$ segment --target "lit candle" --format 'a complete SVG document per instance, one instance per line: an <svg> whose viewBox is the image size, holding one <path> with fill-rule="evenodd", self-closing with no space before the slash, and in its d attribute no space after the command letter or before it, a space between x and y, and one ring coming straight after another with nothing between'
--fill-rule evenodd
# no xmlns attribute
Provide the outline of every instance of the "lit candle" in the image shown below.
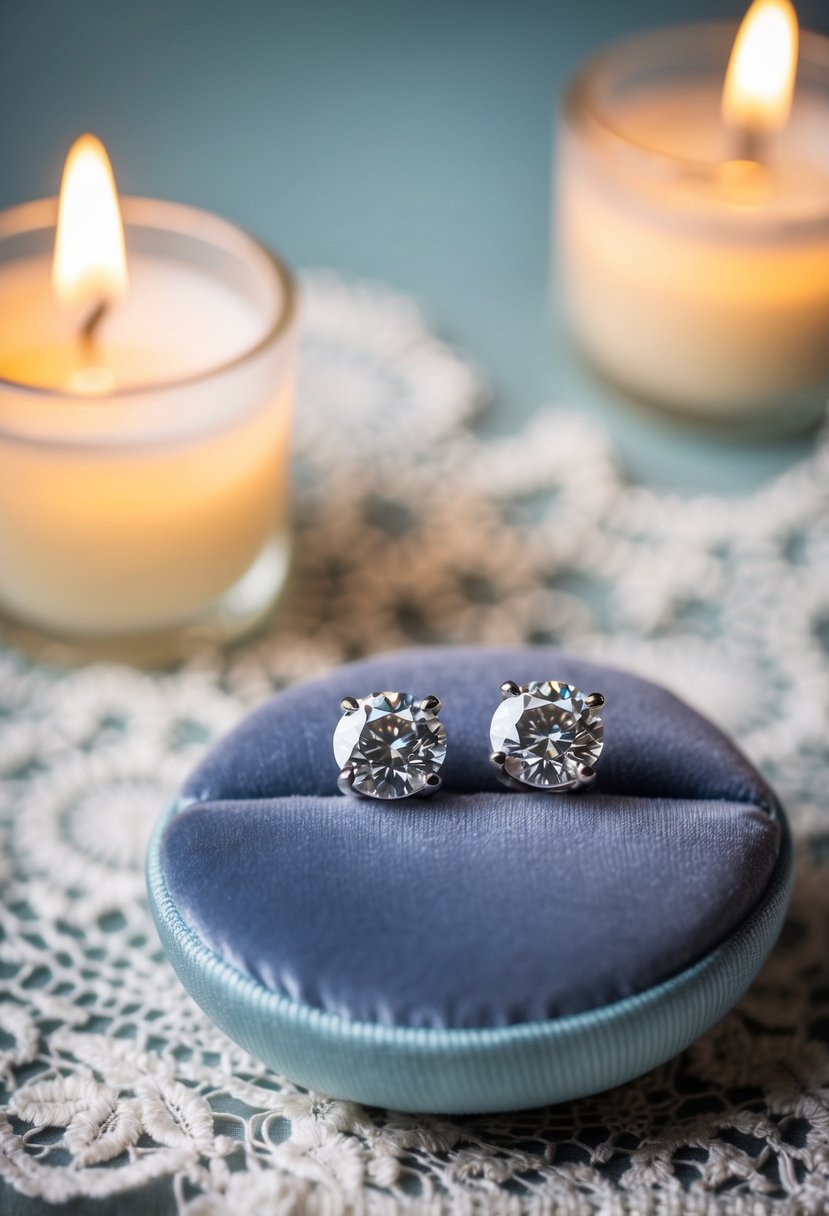
<svg viewBox="0 0 829 1216"><path fill-rule="evenodd" d="M203 634L238 632L263 615L278 593L287 564L286 480L294 362L294 292L290 276L270 253L243 232L215 216L180 205L142 199L123 199L123 223L107 154L97 140L85 135L72 147L58 200L31 203L0 214L0 605L7 619L64 638L148 640L194 626Z"/></svg>
<svg viewBox="0 0 829 1216"><path fill-rule="evenodd" d="M698 415L793 427L815 418L825 407L829 376L829 39L807 32L801 38L799 64L797 20L788 0L755 0L736 38L723 24L689 26L639 36L601 52L572 81L564 104L558 171L558 243L568 312L576 340L603 373L635 397Z"/></svg>

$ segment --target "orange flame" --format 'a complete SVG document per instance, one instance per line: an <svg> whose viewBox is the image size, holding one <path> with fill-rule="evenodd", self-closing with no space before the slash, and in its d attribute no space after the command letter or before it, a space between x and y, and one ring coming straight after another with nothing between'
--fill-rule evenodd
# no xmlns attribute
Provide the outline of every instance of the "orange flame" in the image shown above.
<svg viewBox="0 0 829 1216"><path fill-rule="evenodd" d="M67 157L61 185L52 281L56 298L66 306L81 307L102 302L108 304L123 296L129 288L123 226L113 172L104 145L95 137L86 133L74 143Z"/></svg>
<svg viewBox="0 0 829 1216"><path fill-rule="evenodd" d="M791 107L796 74L799 36L798 20L790 0L754 0L741 24L732 51L726 75L722 99L722 114L724 122L733 129L758 134L779 130L786 125Z"/></svg>

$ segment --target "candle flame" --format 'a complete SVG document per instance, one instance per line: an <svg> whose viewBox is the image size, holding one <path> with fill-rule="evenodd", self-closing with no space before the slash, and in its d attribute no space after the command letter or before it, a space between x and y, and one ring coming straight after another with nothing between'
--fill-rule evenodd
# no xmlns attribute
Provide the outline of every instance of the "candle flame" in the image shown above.
<svg viewBox="0 0 829 1216"><path fill-rule="evenodd" d="M104 146L94 135L86 134L76 140L68 154L61 183L56 240L52 272L53 291L61 303L71 307L106 306L127 292L128 280L123 226L113 172Z"/></svg>
<svg viewBox="0 0 829 1216"><path fill-rule="evenodd" d="M778 130L786 125L790 112L795 81L799 36L798 20L790 0L753 0L736 36L727 70L722 99L722 114L724 122L733 129L758 135Z"/></svg>

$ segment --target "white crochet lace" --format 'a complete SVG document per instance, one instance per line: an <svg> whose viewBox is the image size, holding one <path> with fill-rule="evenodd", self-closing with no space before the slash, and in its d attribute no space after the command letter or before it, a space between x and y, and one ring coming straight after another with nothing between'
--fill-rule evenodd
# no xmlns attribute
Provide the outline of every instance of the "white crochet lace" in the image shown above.
<svg viewBox="0 0 829 1216"><path fill-rule="evenodd" d="M2 834L0 929L0 1171L16 1191L53 1201L126 1192L161 1177L182 1216L447 1210L468 1211L824 1213L829 1206L829 819L826 804L829 685L829 440L819 441L811 458L748 498L681 498L625 484L604 436L572 412L543 409L519 436L484 440L469 426L485 395L474 372L428 332L411 302L382 288L317 274L306 278L298 438L296 558L291 594L268 635L227 655L205 652L176 674L153 675L108 665L57 674L0 651L0 753ZM160 951L145 903L142 861L150 825L206 746L275 689L364 651L430 640L501 643L548 640L658 678L728 726L776 785L791 812L799 842L797 895L783 943L739 1007L683 1057L618 1090L550 1110L460 1119L399 1116L305 1093L247 1056L213 1028L184 992Z"/></svg>

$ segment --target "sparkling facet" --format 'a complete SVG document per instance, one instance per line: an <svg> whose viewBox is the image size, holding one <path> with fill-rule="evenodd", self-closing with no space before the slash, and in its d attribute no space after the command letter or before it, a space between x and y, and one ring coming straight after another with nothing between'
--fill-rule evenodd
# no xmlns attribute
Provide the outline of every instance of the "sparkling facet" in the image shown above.
<svg viewBox="0 0 829 1216"><path fill-rule="evenodd" d="M357 699L358 708L341 719L334 733L334 753L341 770L349 767L354 774L353 789L355 793L382 799L403 798L426 790L428 778L439 771L446 754L446 731L436 715L410 693L379 692Z"/></svg>
<svg viewBox="0 0 829 1216"><path fill-rule="evenodd" d="M562 682L546 681L522 685L518 694L502 701L494 714L491 725L491 743L493 752L505 753L505 769L508 775L526 784L545 789L566 788L576 783L579 765L593 767L603 748L603 722L586 703L586 696L581 690Z"/></svg>

